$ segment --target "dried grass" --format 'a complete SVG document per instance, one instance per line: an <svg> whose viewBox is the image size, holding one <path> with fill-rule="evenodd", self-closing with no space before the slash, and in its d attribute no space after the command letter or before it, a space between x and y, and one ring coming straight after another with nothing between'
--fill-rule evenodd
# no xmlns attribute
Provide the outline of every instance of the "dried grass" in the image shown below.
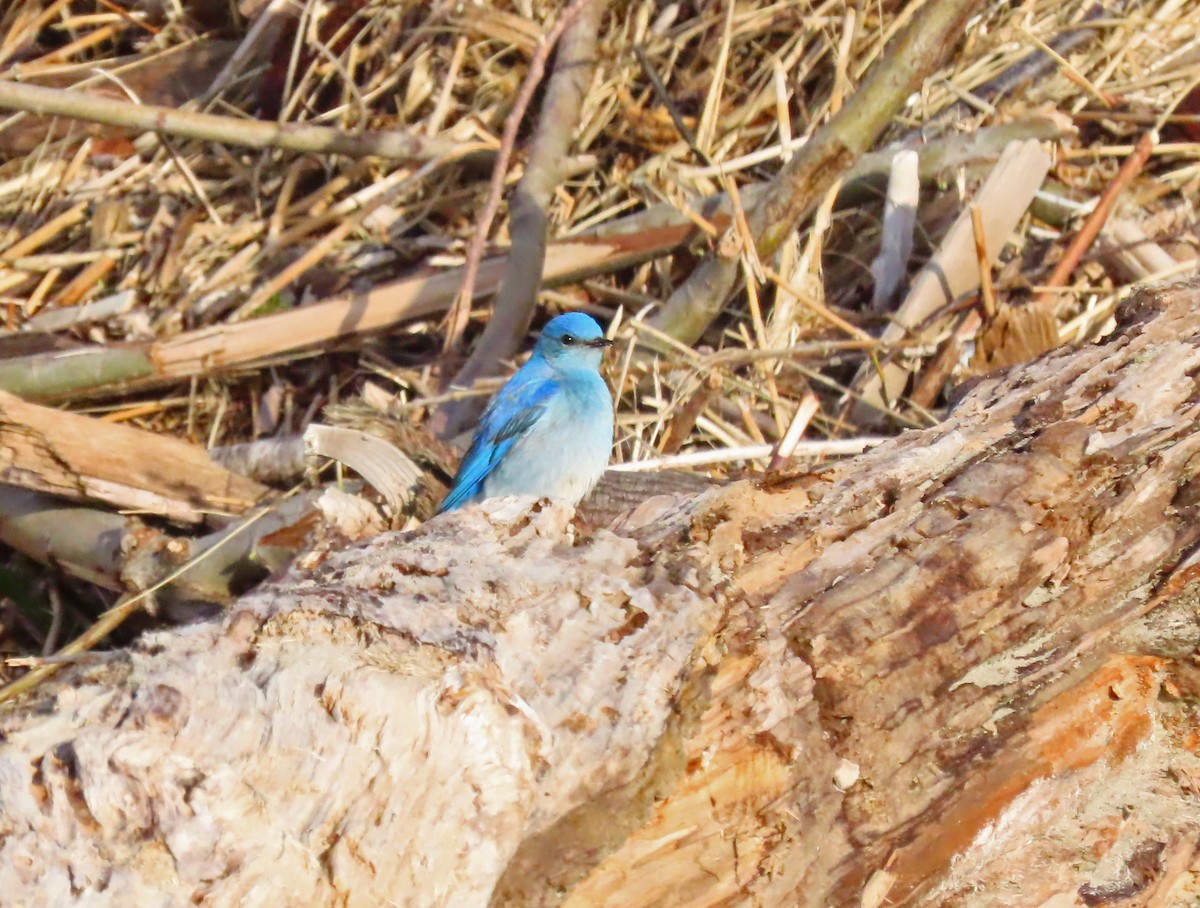
<svg viewBox="0 0 1200 908"><path fill-rule="evenodd" d="M34 349L38 313L75 308L77 317L55 342L102 344L169 337L391 280L413 268L458 266L487 191L488 167L480 161L406 162L248 149L13 114L0 119L0 294L9 354ZM242 117L251 114L352 130L399 129L494 147L537 42L566 4L538 0L434 5L405 0L302 4L298 20L283 3L233 22L216 6L83 0L17 0L0 15L0 77ZM587 156L551 203L554 234L571 237L664 201L716 235L700 212L702 197L763 180L840 106L918 4L851 7L835 0L749 0L735 5L643 2L613 3L601 32L601 60L585 103L575 152ZM738 294L695 350L651 335L645 318L708 253L705 242L541 297L546 317L568 304L615 323L618 338L654 344L657 359L620 353L610 369L619 390L618 460L657 457L676 417L712 375L721 386L694 415L680 452L777 444L807 399L820 404L805 428L809 440L869 434L838 416L860 365L898 356L919 376L952 332L958 312L949 310L898 349L873 348L882 321L868 306L882 201L869 198L849 208L830 208L774 261L761 263L768 280ZM1200 68L1200 5L1184 0L1145 0L1100 12L1090 0L994 2L972 22L962 47L897 120L889 141L921 129L931 138L1046 114L1077 115L1078 132L1062 141L1050 191L1086 207L1103 192L1144 128L1171 111L1158 148L1116 208L1190 272L1196 256L1192 202L1200 179L1200 146L1192 94ZM113 417L213 444L299 431L326 403L353 395L369 377L384 376L414 418L435 393L434 372L456 366L441 357L442 327L434 317L401 324L382 339L342 342L321 357L284 355L267 367L206 378L147 397L115 394ZM999 301L1019 304L1040 288L1079 222L1042 222L1035 211L1024 220L991 281ZM1092 250L1056 298L1061 338L1068 343L1103 334L1129 281ZM929 254L987 169L965 166L924 190L914 271ZM1073 32L1079 33L1046 74L999 97L980 97L988 82ZM926 409L901 399L890 404L892 428L927 423ZM135 304L93 321L87 307L126 290ZM216 82L248 31L270 15L258 41ZM969 355L962 356L946 379L964 378ZM509 225L499 221L490 242L504 245ZM476 309L467 338L475 337L486 310Z"/></svg>

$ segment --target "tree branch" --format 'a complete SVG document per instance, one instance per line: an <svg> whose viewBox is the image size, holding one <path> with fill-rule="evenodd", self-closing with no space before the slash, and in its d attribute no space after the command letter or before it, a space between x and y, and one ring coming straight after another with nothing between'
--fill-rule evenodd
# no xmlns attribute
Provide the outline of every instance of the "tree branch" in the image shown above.
<svg viewBox="0 0 1200 908"><path fill-rule="evenodd" d="M769 258L841 175L872 146L906 102L960 40L966 22L980 0L929 0L895 39L843 107L785 165L747 215L760 259ZM738 256L716 256L698 268L651 319L652 326L689 345L695 343L723 308L733 289L738 270Z"/></svg>
<svg viewBox="0 0 1200 908"><path fill-rule="evenodd" d="M278 148L301 152L339 154L355 157L373 156L410 161L427 161L447 155L466 153L462 143L447 137L428 137L400 130L351 133L339 128L243 119L152 105L143 105L84 92L44 87L0 80L0 108L50 116L62 116L114 126L260 149ZM491 150L481 143L479 151Z"/></svg>

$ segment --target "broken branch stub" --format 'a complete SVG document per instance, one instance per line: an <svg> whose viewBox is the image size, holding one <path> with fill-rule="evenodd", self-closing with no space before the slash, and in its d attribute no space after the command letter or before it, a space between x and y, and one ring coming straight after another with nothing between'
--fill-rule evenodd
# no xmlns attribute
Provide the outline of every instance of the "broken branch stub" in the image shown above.
<svg viewBox="0 0 1200 908"><path fill-rule="evenodd" d="M212 460L203 448L168 436L33 404L0 390L0 481L77 500L93 500L190 523L202 521L207 513L243 513L270 491L264 486L229 471Z"/></svg>

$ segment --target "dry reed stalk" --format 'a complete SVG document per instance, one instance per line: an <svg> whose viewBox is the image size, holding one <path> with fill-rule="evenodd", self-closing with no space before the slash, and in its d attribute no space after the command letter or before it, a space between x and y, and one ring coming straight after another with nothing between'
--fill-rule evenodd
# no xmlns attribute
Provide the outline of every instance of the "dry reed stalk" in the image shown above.
<svg viewBox="0 0 1200 908"><path fill-rule="evenodd" d="M63 232L84 220L87 204L81 202L64 211L21 239L0 252L0 261L9 261L29 255L56 239Z"/></svg>
<svg viewBox="0 0 1200 908"><path fill-rule="evenodd" d="M117 258L109 255L102 255L85 267L60 293L57 300L57 305L64 307L74 306L91 293L96 287L116 266L118 262Z"/></svg>
<svg viewBox="0 0 1200 908"><path fill-rule="evenodd" d="M71 0L54 0L42 9L25 24L15 23L19 27L10 28L0 46L0 65L4 64L12 55L22 43L29 40L56 17L60 15Z"/></svg>

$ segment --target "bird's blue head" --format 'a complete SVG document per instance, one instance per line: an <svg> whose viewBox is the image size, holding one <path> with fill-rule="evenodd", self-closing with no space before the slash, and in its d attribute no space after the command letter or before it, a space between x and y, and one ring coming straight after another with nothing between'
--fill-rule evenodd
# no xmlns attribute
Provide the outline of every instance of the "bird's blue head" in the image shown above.
<svg viewBox="0 0 1200 908"><path fill-rule="evenodd" d="M540 356L555 368L587 368L598 371L605 349L613 343L606 339L600 325L588 315L578 312L571 312L556 317L546 324L535 347L534 356Z"/></svg>

